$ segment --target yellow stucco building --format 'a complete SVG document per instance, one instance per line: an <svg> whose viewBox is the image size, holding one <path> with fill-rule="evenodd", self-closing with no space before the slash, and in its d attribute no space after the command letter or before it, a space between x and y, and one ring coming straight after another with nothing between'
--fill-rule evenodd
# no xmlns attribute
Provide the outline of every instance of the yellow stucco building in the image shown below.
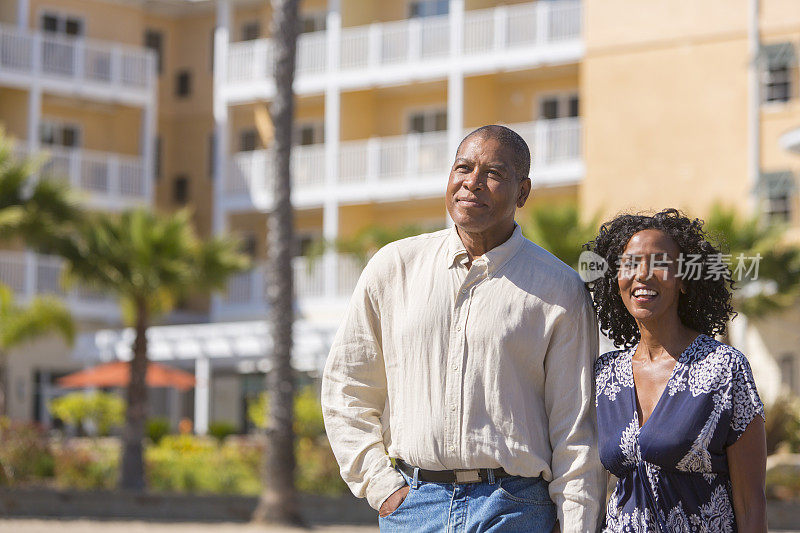
<svg viewBox="0 0 800 533"><path fill-rule="evenodd" d="M701 217L717 201L797 227L800 220L794 183L800 169L799 144L791 132L800 126L797 55L800 44L800 11L795 0L522 0L303 0L295 88L297 96L293 192L298 240L295 268L298 303L298 366L313 371L324 359L326 347L359 272L358 263L331 250L315 262L302 256L308 242L349 237L370 224L443 227L448 223L443 201L445 180L457 143L468 130L489 123L506 123L523 135L532 148L534 192L520 218L539 205L575 201L586 216L675 205ZM196 370L201 385L193 399L157 391L153 409L173 416L194 415L200 432L214 419L246 425L243 404L269 366L265 357L263 261L271 199L270 153L257 129L256 119L274 95L269 2L242 0L9 0L0 4L0 121L21 150L50 152L53 168L83 192L90 208L115 210L146 203L167 211L189 205L201 234L229 232L240 234L259 267L232 280L226 296L189 300L167 322L213 324L155 329L154 358ZM125 356L125 331L96 329L120 327L115 302L76 292L67 296L86 333L74 351L50 339L9 357L10 415L47 421L46 400L58 393L53 377L98 360ZM733 338L754 348L765 387L800 389L799 339L784 331L774 347L768 324L737 329ZM56 289L58 262L9 245L0 254L0 280L11 285L22 298Z"/></svg>

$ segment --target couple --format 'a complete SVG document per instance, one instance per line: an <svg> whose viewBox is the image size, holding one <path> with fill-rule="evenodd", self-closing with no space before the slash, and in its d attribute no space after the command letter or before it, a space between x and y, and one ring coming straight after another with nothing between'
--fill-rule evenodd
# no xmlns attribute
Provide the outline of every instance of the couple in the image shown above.
<svg viewBox="0 0 800 533"><path fill-rule="evenodd" d="M529 147L513 130L500 126L485 126L469 134L459 146L447 185L446 204L455 228L398 241L381 249L364 269L332 347L323 378L322 402L327 433L346 483L378 511L381 531L560 531L581 533L594 531L695 532L766 531L764 492L765 447L763 411L745 356L711 336L722 332L732 311L725 278L693 280L676 275L680 254L718 254L705 239L700 223L668 210L651 217L623 215L606 224L589 247L611 266L593 285L594 303L577 273L525 238L513 217L531 192ZM602 329L622 349L598 356L597 312ZM603 521L607 481L603 466L619 478Z"/></svg>

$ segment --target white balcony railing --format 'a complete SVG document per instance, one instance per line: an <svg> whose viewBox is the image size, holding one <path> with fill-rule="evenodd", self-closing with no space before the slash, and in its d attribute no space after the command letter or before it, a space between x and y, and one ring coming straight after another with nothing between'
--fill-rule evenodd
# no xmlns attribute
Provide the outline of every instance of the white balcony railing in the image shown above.
<svg viewBox="0 0 800 533"><path fill-rule="evenodd" d="M336 256L338 273L335 287L326 290L325 281L324 258L317 258L311 261L306 257L295 257L292 264L294 273L295 295L298 299L319 298L346 298L351 295L362 269L361 265L354 257L340 254ZM264 264L260 264L251 270L233 277L229 282L227 291L221 302L223 308L242 307L246 308L263 307L266 301L266 268Z"/></svg>
<svg viewBox="0 0 800 533"><path fill-rule="evenodd" d="M79 37L73 37L0 25L0 72L40 76L46 79L66 80L86 84L100 85L128 90L142 90L151 88L156 81L155 62L153 52L143 48L116 43L105 42Z"/></svg>
<svg viewBox="0 0 800 533"><path fill-rule="evenodd" d="M79 286L66 291L62 287L60 282L63 269L63 261L57 257L39 255L31 252L7 251L0 251L0 282L9 287L22 302L26 301L37 295L49 294L60 297L79 318L95 318L114 321L119 315L117 300L107 295Z"/></svg>
<svg viewBox="0 0 800 533"><path fill-rule="evenodd" d="M438 194L452 162L453 154L449 153L446 131L390 137L378 137L365 140L342 142L339 147L339 170L335 191L327 191L325 187L324 144L296 148L293 153L294 179L292 193L303 199L299 205L321 204L327 194L336 194L343 200L354 199L372 187L380 191L381 199L401 199L410 192L407 187L385 187L390 184L431 184L430 190ZM579 117L529 122L509 125L527 141L532 153L532 177L535 186L548 185L552 171L581 162L581 124ZM235 155L226 178L224 190L227 197L247 195L256 206L269 208L272 200L273 178L270 151L243 152ZM568 177L573 180L580 179L580 175ZM415 191L424 195L425 191Z"/></svg>
<svg viewBox="0 0 800 533"><path fill-rule="evenodd" d="M79 193L94 207L113 209L126 207L149 202L149 195L147 177L142 157L72 148L53 147L42 147L40 156L44 161L40 168L40 175L51 179L62 180L68 183L71 188ZM29 153L19 146L14 152L21 158Z"/></svg>
<svg viewBox="0 0 800 533"><path fill-rule="evenodd" d="M465 13L462 30L464 35L463 54L475 56L488 53L503 53L534 46L543 47L581 39L581 0L554 0L477 10L470 10ZM339 69L344 72L401 65L449 56L452 17L444 15L345 28L341 29ZM268 39L234 43L230 44L227 82L232 84L265 81L271 79L274 65L273 43ZM301 35L298 46L297 78L325 73L327 58L326 31Z"/></svg>

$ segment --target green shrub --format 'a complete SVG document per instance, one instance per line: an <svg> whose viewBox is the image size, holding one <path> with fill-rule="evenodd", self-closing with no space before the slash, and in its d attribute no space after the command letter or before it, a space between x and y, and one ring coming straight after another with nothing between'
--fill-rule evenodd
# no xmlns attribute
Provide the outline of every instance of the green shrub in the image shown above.
<svg viewBox="0 0 800 533"><path fill-rule="evenodd" d="M305 386L296 394L294 402L294 431L298 439L304 437L315 438L325 433L321 405L313 386ZM262 392L256 401L250 402L247 409L248 417L255 426L262 429L266 428L269 410L269 400L267 392Z"/></svg>
<svg viewBox="0 0 800 533"><path fill-rule="evenodd" d="M155 444L159 444L163 437L169 434L171 428L170 421L166 418L160 417L156 417L148 420L146 424L146 433L149 439Z"/></svg>
<svg viewBox="0 0 800 533"><path fill-rule="evenodd" d="M209 435L213 436L220 442L224 441L227 436L237 433L237 428L235 424L225 421L218 421L210 424L208 431Z"/></svg>
<svg viewBox="0 0 800 533"><path fill-rule="evenodd" d="M5 417L0 417L0 485L16 486L45 478L51 478L54 474L54 460L52 450L44 430L40 425L34 423L11 421Z"/></svg>
<svg viewBox="0 0 800 533"><path fill-rule="evenodd" d="M121 426L124 421L126 401L114 394L102 392L96 392L88 394L81 392L74 392L50 401L48 407L53 416L60 419L69 425L76 427L84 426L87 422L92 424L96 429L98 434L102 436L108 435L111 428Z"/></svg>

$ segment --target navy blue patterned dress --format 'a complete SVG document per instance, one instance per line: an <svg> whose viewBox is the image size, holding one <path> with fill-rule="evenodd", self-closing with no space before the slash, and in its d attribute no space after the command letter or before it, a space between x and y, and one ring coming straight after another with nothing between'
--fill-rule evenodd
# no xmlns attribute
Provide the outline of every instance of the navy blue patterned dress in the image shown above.
<svg viewBox="0 0 800 533"><path fill-rule="evenodd" d="M619 479L608 505L605 531L673 533L694 532L737 532L733 508L726 448L739 438L756 415L764 416L763 406L756 389L748 361L741 352L706 335L700 334L680 356L664 391L650 417L640 429L631 360L636 347L609 352L599 357L595 366L600 456L605 467Z"/></svg>

